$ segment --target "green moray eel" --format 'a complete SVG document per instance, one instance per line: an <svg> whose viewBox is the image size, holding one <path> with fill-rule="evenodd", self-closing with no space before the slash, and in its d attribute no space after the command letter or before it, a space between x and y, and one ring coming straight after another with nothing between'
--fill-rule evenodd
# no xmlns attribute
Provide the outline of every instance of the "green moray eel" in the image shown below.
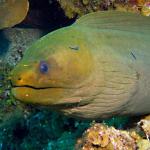
<svg viewBox="0 0 150 150"><path fill-rule="evenodd" d="M73 25L56 30L43 37L36 42L28 49L26 51L23 58L14 69L11 73L11 78L13 86L12 92L16 99L20 100L26 103L30 103L44 106L48 106L64 113L64 114L82 118L100 118L109 117L115 115L138 115L150 113L150 18L130 13L107 11L109 12L97 12L86 15L77 20Z"/></svg>

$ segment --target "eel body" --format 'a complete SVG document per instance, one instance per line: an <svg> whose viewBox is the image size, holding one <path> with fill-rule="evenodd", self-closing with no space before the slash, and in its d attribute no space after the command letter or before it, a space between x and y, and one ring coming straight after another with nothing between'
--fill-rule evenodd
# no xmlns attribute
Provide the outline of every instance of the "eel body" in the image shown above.
<svg viewBox="0 0 150 150"><path fill-rule="evenodd" d="M42 105L61 111L67 115L83 118L102 118L117 115L138 115L150 113L150 18L130 13L114 12L96 12L83 16L72 25L67 27L56 30L43 37L32 45L25 53L23 58L20 62L14 69L11 74L13 87L12 92L17 99L27 103Z"/></svg>

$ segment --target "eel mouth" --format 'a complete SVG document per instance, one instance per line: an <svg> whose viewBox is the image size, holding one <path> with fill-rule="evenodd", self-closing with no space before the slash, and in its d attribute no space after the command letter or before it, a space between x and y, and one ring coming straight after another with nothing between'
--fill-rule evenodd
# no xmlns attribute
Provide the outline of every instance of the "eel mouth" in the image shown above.
<svg viewBox="0 0 150 150"><path fill-rule="evenodd" d="M41 90L44 89L42 90L47 89L57 88L55 89L60 88L64 88L62 87L57 87L59 86L55 87L57 86L53 87L55 86L51 87L37 87L29 85L24 85L20 86L14 85L11 87L16 88L30 88L36 90Z"/></svg>
<svg viewBox="0 0 150 150"><path fill-rule="evenodd" d="M81 98L76 97L75 99L71 98L68 98L68 95L71 95L72 91L72 90L68 88L58 87L37 87L26 85L22 85L24 86L13 86L12 91L12 93L16 99L26 103L35 104L45 106L50 106L54 109L69 109L86 105L90 102L84 102L84 103L79 99Z"/></svg>
<svg viewBox="0 0 150 150"><path fill-rule="evenodd" d="M62 87L36 87L28 85L18 86L17 85L13 85L13 87L11 91L12 91L12 93L16 99L24 102L29 103L45 105L51 105L56 103L65 96L67 92L69 89L67 90Z"/></svg>

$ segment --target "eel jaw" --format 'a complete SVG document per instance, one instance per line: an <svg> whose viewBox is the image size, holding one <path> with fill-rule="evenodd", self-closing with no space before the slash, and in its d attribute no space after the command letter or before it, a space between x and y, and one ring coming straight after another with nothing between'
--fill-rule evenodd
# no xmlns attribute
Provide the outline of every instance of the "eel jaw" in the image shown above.
<svg viewBox="0 0 150 150"><path fill-rule="evenodd" d="M66 92L68 91L60 87L46 87L38 88L30 86L14 86L12 89L12 93L16 99L17 99L26 103L29 103L43 105L50 105L57 104L62 98L63 97L64 97Z"/></svg>
<svg viewBox="0 0 150 150"><path fill-rule="evenodd" d="M47 87L37 88L30 86L14 86L12 89L12 93L16 99L26 103L35 104L42 106L48 106L52 108L52 109L59 110L68 110L74 108L80 107L88 104L92 101L90 100L83 101L82 102L81 97L68 97L68 95L70 95L73 93L74 89L73 90L71 89L59 87Z"/></svg>

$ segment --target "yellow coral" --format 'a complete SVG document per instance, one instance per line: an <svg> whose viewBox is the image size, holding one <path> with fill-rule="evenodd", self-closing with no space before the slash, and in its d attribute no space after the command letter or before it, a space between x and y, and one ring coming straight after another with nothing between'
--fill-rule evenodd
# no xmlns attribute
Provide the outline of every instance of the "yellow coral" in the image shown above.
<svg viewBox="0 0 150 150"><path fill-rule="evenodd" d="M144 132L148 140L149 138L150 140L150 115L141 120L138 124Z"/></svg>
<svg viewBox="0 0 150 150"><path fill-rule="evenodd" d="M91 1L93 0L58 0L58 1L63 9L65 13L68 18L72 18L78 15L79 16L81 16L90 12L97 11L101 10L100 5L103 4L101 3L105 1L101 0L103 1L98 0L94 1L96 0Z"/></svg>
<svg viewBox="0 0 150 150"><path fill-rule="evenodd" d="M148 140L142 139L144 140L139 140L137 143L138 149L141 150L150 150L150 142Z"/></svg>
<svg viewBox="0 0 150 150"><path fill-rule="evenodd" d="M103 124L97 123L91 125L93 126L86 130L82 139L81 137L79 141L78 139L75 149L78 150L134 150L138 148L138 150L150 150L150 143L149 139L150 135L150 115L146 117L139 122L138 125L144 132L147 138L146 140L144 135L144 137L139 135L136 131L137 127L129 131L122 130L118 130L113 127L109 127ZM141 130L139 130L137 131L141 133Z"/></svg>
<svg viewBox="0 0 150 150"><path fill-rule="evenodd" d="M28 0L3 0L5 1L0 1L0 29L8 27L11 27L19 23L26 17L29 7L29 5Z"/></svg>
<svg viewBox="0 0 150 150"><path fill-rule="evenodd" d="M136 147L136 142L139 137L136 133L132 133L132 137L129 132L120 130L116 130L115 128L111 127L110 128L102 124L96 124L90 128L85 132L84 137L82 142L78 143L77 142L76 149L79 150L114 150L114 149L121 150L134 150ZM84 143L83 146L81 143Z"/></svg>
<svg viewBox="0 0 150 150"><path fill-rule="evenodd" d="M146 2L142 7L141 12L144 16L150 16L150 2Z"/></svg>

